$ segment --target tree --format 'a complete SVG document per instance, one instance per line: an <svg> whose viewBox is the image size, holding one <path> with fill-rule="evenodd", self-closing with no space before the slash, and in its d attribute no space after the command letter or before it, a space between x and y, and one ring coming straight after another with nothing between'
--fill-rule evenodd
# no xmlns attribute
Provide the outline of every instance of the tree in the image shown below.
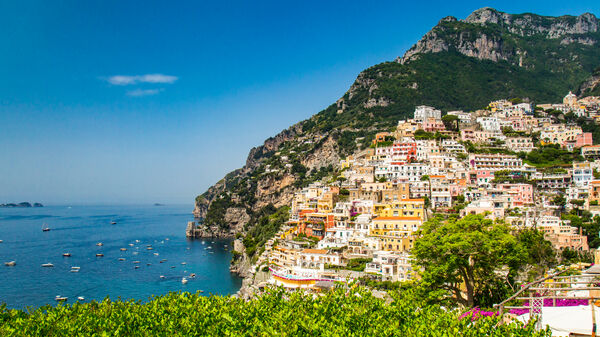
<svg viewBox="0 0 600 337"><path fill-rule="evenodd" d="M458 116L454 115L446 115L442 117L442 121L444 124L446 129L452 131L459 131L459 120Z"/></svg>
<svg viewBox="0 0 600 337"><path fill-rule="evenodd" d="M526 262L527 252L514 236L510 232L509 226L503 223L496 223L479 215L469 215L460 219L450 219L443 221L439 218L428 221L422 226L412 252L414 257L413 263L421 269L422 281L425 287L435 290L445 290L451 299L460 304L470 306L488 304L503 298L521 265Z"/></svg>
<svg viewBox="0 0 600 337"><path fill-rule="evenodd" d="M551 243L544 238L544 234L536 229L523 229L517 233L517 238L527 251L528 258L526 263L532 267L529 273L532 279L537 279L543 276L546 271L557 264L556 252Z"/></svg>

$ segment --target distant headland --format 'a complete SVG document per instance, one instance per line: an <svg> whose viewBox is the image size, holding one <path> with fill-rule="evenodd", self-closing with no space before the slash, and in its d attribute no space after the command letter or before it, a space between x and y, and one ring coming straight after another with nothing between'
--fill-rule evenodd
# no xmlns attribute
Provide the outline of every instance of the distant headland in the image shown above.
<svg viewBox="0 0 600 337"><path fill-rule="evenodd" d="M19 207L23 208L40 207L45 207L40 203L34 203L32 204L28 202L22 202L16 204L14 203L0 204L0 208L12 208Z"/></svg>

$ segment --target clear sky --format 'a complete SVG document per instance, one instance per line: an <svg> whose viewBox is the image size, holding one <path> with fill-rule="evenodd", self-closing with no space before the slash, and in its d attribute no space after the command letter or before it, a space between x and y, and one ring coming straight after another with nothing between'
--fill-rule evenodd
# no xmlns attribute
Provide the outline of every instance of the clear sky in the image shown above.
<svg viewBox="0 0 600 337"><path fill-rule="evenodd" d="M0 202L38 201L49 204L115 203L193 203L193 198L230 171L243 165L249 149L285 128L321 110L343 95L360 71L370 66L399 56L442 18L449 15L464 18L475 9L488 6L510 13L532 12L545 15L600 13L600 1L337 1L46 1L23 1L1 1L0 9Z"/></svg>

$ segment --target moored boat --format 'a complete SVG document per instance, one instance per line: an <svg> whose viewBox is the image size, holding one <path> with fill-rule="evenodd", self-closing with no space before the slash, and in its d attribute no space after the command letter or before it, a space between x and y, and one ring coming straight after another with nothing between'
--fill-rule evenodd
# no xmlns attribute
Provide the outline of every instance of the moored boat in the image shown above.
<svg viewBox="0 0 600 337"><path fill-rule="evenodd" d="M63 253L62 256L65 257L71 257L71 253Z"/></svg>
<svg viewBox="0 0 600 337"><path fill-rule="evenodd" d="M104 254L100 253L98 253L97 252L96 257L104 257Z"/></svg>
<svg viewBox="0 0 600 337"><path fill-rule="evenodd" d="M5 262L5 266L15 266L16 264L16 262L14 261L8 261L10 262Z"/></svg>
<svg viewBox="0 0 600 337"><path fill-rule="evenodd" d="M42 229L43 232L47 232L51 230L48 226L47 224L43 224Z"/></svg>
<svg viewBox="0 0 600 337"><path fill-rule="evenodd" d="M68 297L64 297L64 296L57 295L55 298L56 301L63 302L68 300Z"/></svg>
<svg viewBox="0 0 600 337"><path fill-rule="evenodd" d="M188 279L184 277L183 277L181 281L182 284L184 284L188 283Z"/></svg>
<svg viewBox="0 0 600 337"><path fill-rule="evenodd" d="M44 267L53 267L55 266L51 263L45 263L40 266Z"/></svg>

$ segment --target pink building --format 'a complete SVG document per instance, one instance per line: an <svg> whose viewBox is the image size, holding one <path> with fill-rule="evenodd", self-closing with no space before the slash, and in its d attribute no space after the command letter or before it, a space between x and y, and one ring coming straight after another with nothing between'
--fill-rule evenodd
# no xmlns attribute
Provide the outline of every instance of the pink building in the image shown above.
<svg viewBox="0 0 600 337"><path fill-rule="evenodd" d="M476 183L479 185L487 184L491 184L492 180L494 179L494 175L492 170L477 170L476 173Z"/></svg>
<svg viewBox="0 0 600 337"><path fill-rule="evenodd" d="M434 118L429 118L424 121L423 120L422 127L424 131L430 132L443 131L445 130L445 126L443 122Z"/></svg>
<svg viewBox="0 0 600 337"><path fill-rule="evenodd" d="M533 204L533 186L529 184L498 184L497 188L510 194L512 198L512 204L518 206L522 206L528 204Z"/></svg>
<svg viewBox="0 0 600 337"><path fill-rule="evenodd" d="M575 141L575 147L578 148L589 145L593 145L592 133L586 132L580 134L576 136Z"/></svg>

